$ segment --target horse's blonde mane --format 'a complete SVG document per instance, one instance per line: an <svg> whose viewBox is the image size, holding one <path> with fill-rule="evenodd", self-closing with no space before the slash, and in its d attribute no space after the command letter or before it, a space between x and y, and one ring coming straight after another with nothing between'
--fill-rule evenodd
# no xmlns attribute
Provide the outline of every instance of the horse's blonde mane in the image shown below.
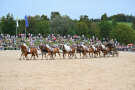
<svg viewBox="0 0 135 90"><path fill-rule="evenodd" d="M105 45L101 45L103 49L105 49Z"/></svg>
<svg viewBox="0 0 135 90"><path fill-rule="evenodd" d="M24 42L23 45L27 48L29 48Z"/></svg>
<svg viewBox="0 0 135 90"><path fill-rule="evenodd" d="M46 47L50 49L51 51L51 47L50 46L46 44Z"/></svg>

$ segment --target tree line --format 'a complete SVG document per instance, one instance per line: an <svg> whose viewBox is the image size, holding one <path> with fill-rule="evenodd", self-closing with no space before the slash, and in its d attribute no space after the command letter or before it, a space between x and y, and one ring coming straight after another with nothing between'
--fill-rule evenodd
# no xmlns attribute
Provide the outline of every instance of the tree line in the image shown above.
<svg viewBox="0 0 135 90"><path fill-rule="evenodd" d="M106 13L101 16L101 19L91 19L86 15L81 15L79 20L75 19L71 19L70 17L66 15L62 15L58 12L51 12L51 14L50 18L45 15L40 15L30 16L26 17L28 18L29 27L27 27L27 34L30 33L35 34L39 34L39 33L43 35L54 34L59 34L63 36L66 35L77 35L81 36L84 35L89 38L93 37L94 36L99 38L100 39L106 38L113 39L111 38L116 39L121 43L123 44L134 43L135 39L135 17L131 15L129 16L130 15L119 14L108 17ZM15 35L16 33L16 21L13 16L13 14L8 13L7 15L0 18L0 33ZM21 19L17 22L19 23L19 27L17 27L18 33L25 33L25 20L23 19ZM132 22L132 27L130 27L124 24L118 24L119 21L130 22ZM108 20L112 21L113 22L108 22Z"/></svg>

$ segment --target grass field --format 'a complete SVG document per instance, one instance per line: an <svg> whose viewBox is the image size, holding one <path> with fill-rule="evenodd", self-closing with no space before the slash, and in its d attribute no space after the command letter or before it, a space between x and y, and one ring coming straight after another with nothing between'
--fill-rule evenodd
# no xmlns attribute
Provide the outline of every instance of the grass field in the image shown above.
<svg viewBox="0 0 135 90"><path fill-rule="evenodd" d="M118 22L118 24L124 24L130 27L132 26L132 23L128 22Z"/></svg>
<svg viewBox="0 0 135 90"><path fill-rule="evenodd" d="M116 22L119 24L124 24L130 27L132 26L132 23L130 22ZM107 21L110 23L112 23L112 21Z"/></svg>

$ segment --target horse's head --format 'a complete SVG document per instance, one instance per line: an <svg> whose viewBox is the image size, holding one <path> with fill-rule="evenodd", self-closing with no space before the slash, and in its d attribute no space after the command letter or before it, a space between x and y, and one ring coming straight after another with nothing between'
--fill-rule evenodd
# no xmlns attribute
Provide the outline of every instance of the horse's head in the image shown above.
<svg viewBox="0 0 135 90"><path fill-rule="evenodd" d="M39 45L39 47L42 51L43 48L43 45Z"/></svg>
<svg viewBox="0 0 135 90"><path fill-rule="evenodd" d="M49 52L50 51L53 49L48 45L46 43L44 49Z"/></svg>
<svg viewBox="0 0 135 90"><path fill-rule="evenodd" d="M23 45L25 44L20 44L19 46L21 49L21 51L26 51L27 50L26 46Z"/></svg>
<svg viewBox="0 0 135 90"><path fill-rule="evenodd" d="M110 51L116 48L112 45L114 44L109 44L111 43L104 45L110 49Z"/></svg>
<svg viewBox="0 0 135 90"><path fill-rule="evenodd" d="M59 47L59 49L63 50L64 46L64 45L61 44L57 47Z"/></svg>

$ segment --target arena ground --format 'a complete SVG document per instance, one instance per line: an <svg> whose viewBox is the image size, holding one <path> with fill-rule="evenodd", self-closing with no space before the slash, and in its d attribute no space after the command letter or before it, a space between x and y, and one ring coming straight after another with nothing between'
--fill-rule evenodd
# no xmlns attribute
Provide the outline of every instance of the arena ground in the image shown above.
<svg viewBox="0 0 135 90"><path fill-rule="evenodd" d="M66 58L65 60L59 60L59 58L57 54L56 60L19 60L20 55L21 51L0 51L0 90L135 90L135 53L129 52L120 52L119 57L108 57L104 58L104 57L100 58L80 59L70 59ZM40 59L41 59L41 54L39 58Z"/></svg>

